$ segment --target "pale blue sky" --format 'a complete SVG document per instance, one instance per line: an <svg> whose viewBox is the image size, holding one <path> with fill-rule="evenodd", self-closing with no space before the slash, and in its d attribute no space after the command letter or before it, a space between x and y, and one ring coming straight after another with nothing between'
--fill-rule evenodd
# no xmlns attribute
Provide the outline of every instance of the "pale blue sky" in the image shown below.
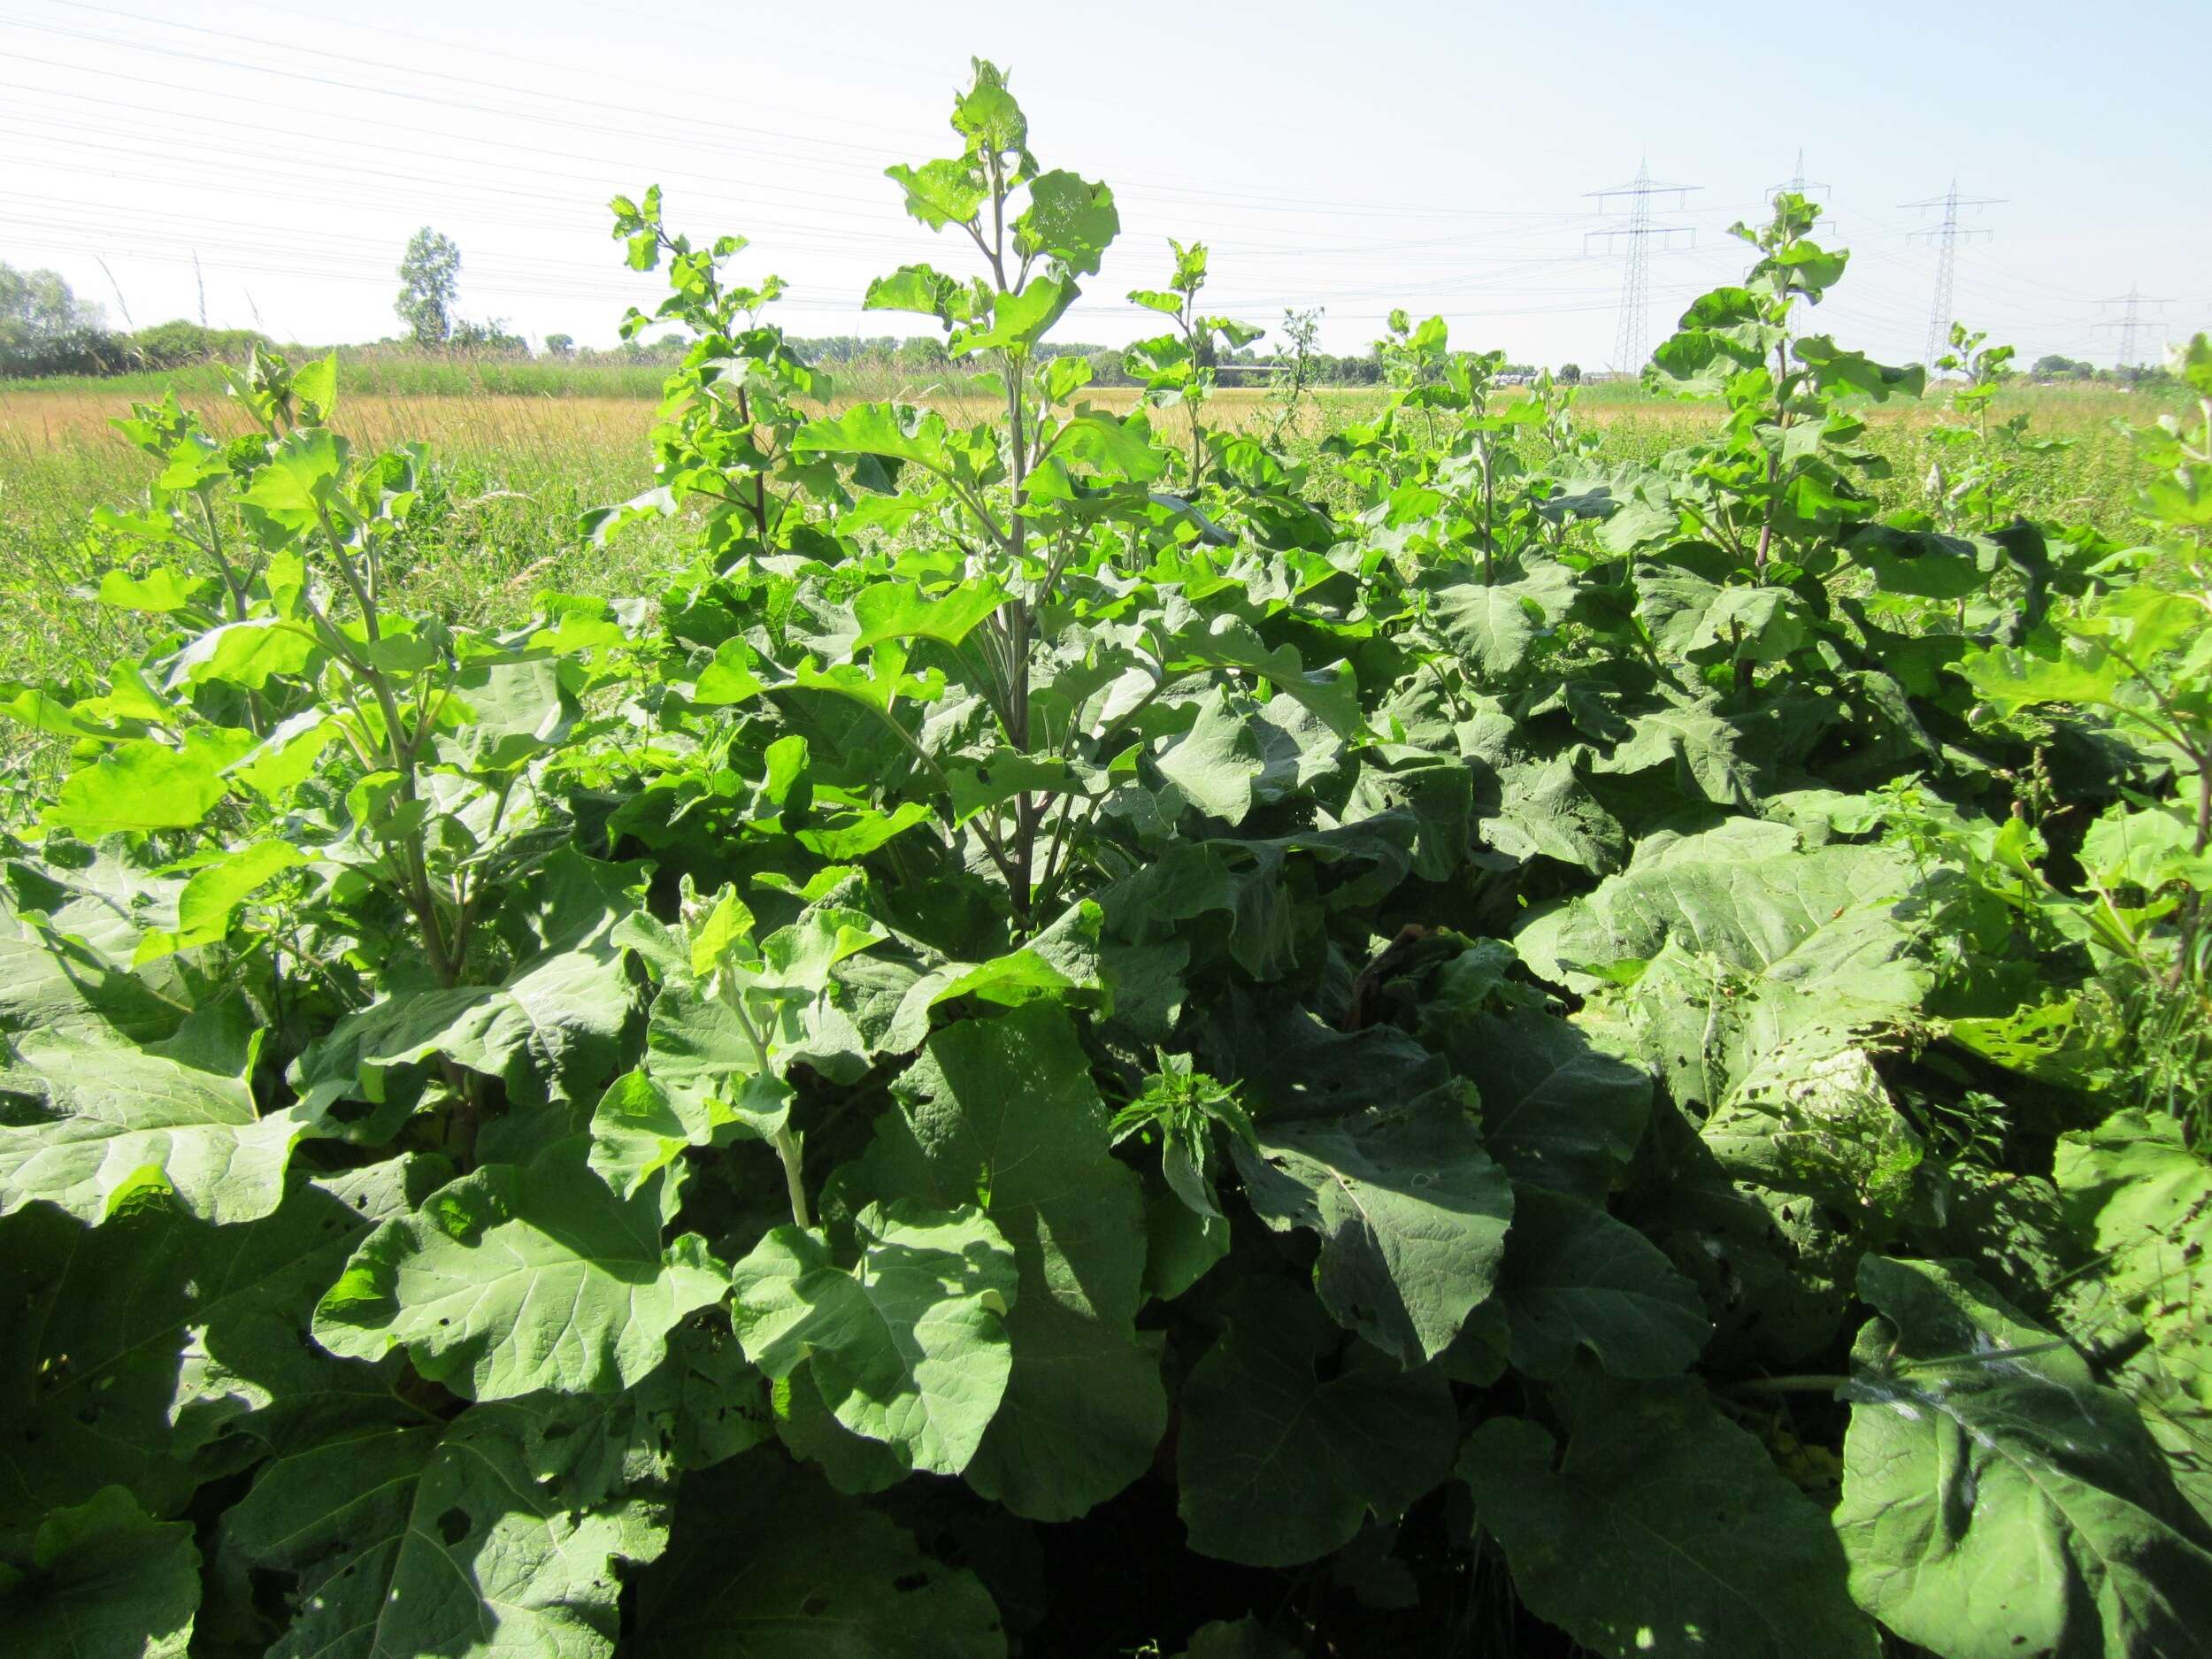
<svg viewBox="0 0 2212 1659"><path fill-rule="evenodd" d="M1586 192L1628 180L1647 156L1653 176L1704 186L1661 219L1694 231L1651 262L1655 338L1697 290L1740 273L1740 249L1724 232L1804 157L1857 262L1819 323L1878 355L1915 357L1927 331L1935 258L1906 202L1946 189L2005 199L1969 221L1995 234L1961 247L1955 311L2024 349L2113 359L2120 308L2097 303L2135 285L2169 301L2139 347L2212 323L2212 185L2200 133L2212 5L2149 3L2119 14L2047 4L1868 4L1793 9L1562 4L687 4L684 0L388 0L348 19L268 0L0 0L0 260L59 268L81 294L146 324L204 309L209 320L319 342L388 335L398 253L417 225L434 223L464 249L463 312L604 343L627 303L653 296L606 238L605 197L660 180L679 227L751 235L750 271L777 270L793 285L783 319L794 333L898 332L901 321L856 310L868 277L918 257L964 273L963 246L906 221L882 166L942 152L949 97L974 51L1010 65L1041 159L1113 184L1125 230L1064 334L1120 342L1147 325L1121 296L1162 277L1169 234L1211 243L1216 308L1271 324L1286 304L1325 306L1325 344L1360 349L1393 304L1447 315L1456 343L1594 366L1612 355L1622 272Z"/></svg>

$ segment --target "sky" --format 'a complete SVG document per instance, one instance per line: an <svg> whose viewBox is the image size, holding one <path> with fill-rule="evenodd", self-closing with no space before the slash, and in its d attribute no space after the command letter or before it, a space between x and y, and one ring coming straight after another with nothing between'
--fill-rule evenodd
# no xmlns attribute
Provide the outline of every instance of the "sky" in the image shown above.
<svg viewBox="0 0 2212 1659"><path fill-rule="evenodd" d="M1220 0L768 5L725 0L389 0L350 12L262 0L0 0L0 262L54 269L118 324L190 318L319 344L395 335L396 267L411 233L431 224L461 247L460 314L604 346L628 305L655 303L658 280L624 270L605 202L660 181L672 228L751 238L733 273L786 279L780 320L793 334L912 333L926 321L859 310L868 279L918 258L965 276L973 250L909 220L883 167L956 150L945 118L974 54L1009 67L1040 161L1113 186L1124 230L1056 337L1120 344L1157 326L1123 296L1166 277L1171 234L1210 246L1207 309L1276 329L1286 307L1322 307L1325 349L1363 351L1394 306L1447 318L1455 346L1503 349L1516 361L1609 365L1621 334L1628 198L1591 195L1638 176L1699 188L1651 197L1649 344L1699 291L1741 277L1749 252L1727 233L1800 168L1854 259L1843 284L1806 325L1889 361L1919 357L1930 326L1940 211L1907 205L1949 190L1991 203L1962 211L1953 312L2021 350L2115 362L2134 291L2139 360L2212 321L2212 173L2200 138L2212 4L2152 0L2106 19L2072 4L1865 1L1849 7Z"/></svg>

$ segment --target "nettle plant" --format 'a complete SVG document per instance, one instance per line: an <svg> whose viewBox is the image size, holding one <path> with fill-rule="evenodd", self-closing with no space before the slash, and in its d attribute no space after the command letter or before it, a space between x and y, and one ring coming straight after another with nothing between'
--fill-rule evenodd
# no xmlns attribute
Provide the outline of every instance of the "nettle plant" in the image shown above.
<svg viewBox="0 0 2212 1659"><path fill-rule="evenodd" d="M1555 394L1519 398L1434 325L1394 328L1386 411L1309 456L1220 419L1189 445L1085 399L1086 363L1041 350L1118 228L1106 187L1040 166L1004 75L980 62L953 116L958 153L892 172L913 214L973 250L967 278L909 265L868 296L936 319L997 412L966 423L902 401L837 407L733 270L743 246L671 233L657 191L614 205L632 265L670 276L657 320L694 335L653 439L658 492L586 527L683 512L695 557L653 600L542 594L528 624L473 630L409 611L394 557L435 464L419 449L363 457L341 435L334 366L257 358L236 385L253 434L219 445L171 402L123 423L157 469L143 508L103 514L103 602L151 617L146 649L73 687L8 687L0 707L68 749L68 777L0 847L0 1593L13 1652L163 1655L661 1655L1555 1652L1792 1658L2202 1654L2212 1582L2206 1164L2185 1131L2194 1085L2115 1102L2066 1010L2125 983L2202 1001L2205 431L2176 424L2153 440L2155 547L2039 563L2039 528L1971 538L1871 517L1856 409L1910 382L1791 325L1841 271L1786 196L1747 280L1694 306L1661 373L1725 403L1720 434L1652 468L1598 471ZM2017 600L1962 614L1947 586L2003 557ZM1173 291L1196 362L1195 277Z"/></svg>

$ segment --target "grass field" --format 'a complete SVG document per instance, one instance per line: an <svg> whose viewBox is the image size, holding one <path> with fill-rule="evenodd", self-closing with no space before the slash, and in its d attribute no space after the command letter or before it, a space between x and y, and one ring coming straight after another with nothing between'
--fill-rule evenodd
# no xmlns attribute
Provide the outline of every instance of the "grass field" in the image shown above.
<svg viewBox="0 0 2212 1659"><path fill-rule="evenodd" d="M676 526L637 526L605 549L580 544L574 526L584 510L634 495L651 484L649 442L663 370L650 365L367 361L347 367L337 426L367 449L420 439L438 461L398 576L413 604L472 621L523 614L536 590L654 591L656 575L675 563ZM134 618L82 603L81 591L99 575L103 552L85 527L93 507L137 500L147 480L142 459L108 425L132 403L171 388L219 434L243 430L243 419L225 396L221 370L211 367L173 374L0 384L0 680L55 676L67 662L105 662L131 641ZM2033 515L2087 522L2124 536L2136 467L2116 420L2149 419L2143 397L2108 388L2023 388L2000 399L1998 415L2028 412L2033 433L2069 439L2068 448L2033 459L2023 504ZM1711 430L1712 406L1661 401L1624 384L1590 387L1578 406L1607 458L1647 459ZM1893 462L1885 505L1916 505L1931 457L1924 435L1945 413L1935 402L1869 411L1870 442ZM987 418L982 402L864 370L846 376L838 399L922 396L954 417ZM1264 418L1264 391L1227 388L1215 393L1210 419L1240 425ZM1371 388L1325 388L1317 394L1337 422L1380 400ZM1107 406L1127 407L1138 394L1110 388L1092 395Z"/></svg>

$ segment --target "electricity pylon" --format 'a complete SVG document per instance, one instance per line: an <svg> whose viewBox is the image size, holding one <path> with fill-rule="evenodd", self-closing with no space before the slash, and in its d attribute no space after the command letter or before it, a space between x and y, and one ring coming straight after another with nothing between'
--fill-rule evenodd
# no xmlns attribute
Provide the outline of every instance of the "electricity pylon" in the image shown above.
<svg viewBox="0 0 2212 1659"><path fill-rule="evenodd" d="M1658 182L1649 177L1647 164L1640 164L1639 174L1629 184L1585 194L1600 201L1601 213L1608 200L1624 196L1630 202L1627 225L1586 233L1586 249L1591 238L1626 238L1626 263L1613 366L1620 373L1637 374L1647 357L1649 292L1648 243L1655 236L1670 246L1672 235L1684 234L1694 241L1694 227L1655 224L1652 219L1651 200L1654 196L1671 195L1681 204L1689 191L1703 187Z"/></svg>
<svg viewBox="0 0 2212 1659"><path fill-rule="evenodd" d="M1910 233L1913 237L1929 236L1938 248L1938 267L1924 362L1932 373L1948 346L1953 317L1953 296L1956 245L1959 241L1992 235L1988 229L1963 226L1959 216L1962 209L1978 210L1999 204L2004 199L1961 197L1955 179L1944 195L1900 205L1926 211L1940 207L1944 216L1939 223Z"/></svg>
<svg viewBox="0 0 2212 1659"><path fill-rule="evenodd" d="M2119 333L2119 351L2116 365L2126 368L2135 363L2138 330L2147 325L2157 327L2163 320L2159 318L2144 318L2139 314L2143 305L2162 306L2167 301L2140 295L2137 285L2132 283L2127 295L2099 301L2101 305L2124 305L2127 308L2120 318L2098 322L2093 327L2101 330L2116 328Z"/></svg>

